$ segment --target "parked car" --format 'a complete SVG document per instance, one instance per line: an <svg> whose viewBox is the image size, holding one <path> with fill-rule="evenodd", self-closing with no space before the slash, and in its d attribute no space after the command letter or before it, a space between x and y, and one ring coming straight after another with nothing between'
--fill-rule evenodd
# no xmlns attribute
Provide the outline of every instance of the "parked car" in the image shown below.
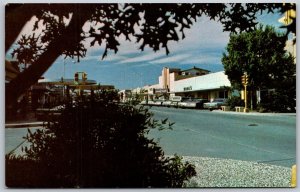
<svg viewBox="0 0 300 192"><path fill-rule="evenodd" d="M166 100L162 102L162 106L169 107L171 106L172 101L168 100Z"/></svg>
<svg viewBox="0 0 300 192"><path fill-rule="evenodd" d="M178 107L183 108L185 108L187 102L192 100L190 99L192 98L182 98L181 101L178 102Z"/></svg>
<svg viewBox="0 0 300 192"><path fill-rule="evenodd" d="M145 100L144 100L140 102L140 105L147 105L147 101Z"/></svg>
<svg viewBox="0 0 300 192"><path fill-rule="evenodd" d="M147 105L151 105L149 106L155 105L155 101L151 100L148 100Z"/></svg>
<svg viewBox="0 0 300 192"><path fill-rule="evenodd" d="M161 106L163 101L161 100L149 100L147 101L145 100L139 103L142 105L157 106Z"/></svg>
<svg viewBox="0 0 300 192"><path fill-rule="evenodd" d="M178 103L178 105L182 108L192 108L199 109L203 108L203 104L206 102L208 102L208 100L206 99L201 99L193 98L195 99L191 99L185 100L183 101Z"/></svg>
<svg viewBox="0 0 300 192"><path fill-rule="evenodd" d="M177 109L179 101L171 101L170 107L176 107Z"/></svg>
<svg viewBox="0 0 300 192"><path fill-rule="evenodd" d="M217 98L215 99L211 102L207 102L203 104L203 108L212 110L215 109L221 109L221 106L226 105L226 102L227 100L223 98Z"/></svg>
<svg viewBox="0 0 300 192"><path fill-rule="evenodd" d="M161 106L163 101L164 100L153 100L154 103L152 104L156 106ZM148 102L148 104L149 104L149 103Z"/></svg>
<svg viewBox="0 0 300 192"><path fill-rule="evenodd" d="M182 102L183 97L182 99L182 96L174 96L170 97L170 102L171 100L170 107L176 107L177 109L178 105L178 104L181 100Z"/></svg>

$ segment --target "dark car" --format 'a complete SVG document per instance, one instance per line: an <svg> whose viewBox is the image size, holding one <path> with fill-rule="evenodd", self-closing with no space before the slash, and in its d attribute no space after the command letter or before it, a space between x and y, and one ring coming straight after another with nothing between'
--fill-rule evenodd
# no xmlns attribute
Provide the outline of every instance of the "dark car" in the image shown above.
<svg viewBox="0 0 300 192"><path fill-rule="evenodd" d="M227 100L223 98L217 98L215 99L211 102L204 103L203 106L205 109L211 109L209 110L217 109L221 109L221 105L222 106L226 105L226 102Z"/></svg>

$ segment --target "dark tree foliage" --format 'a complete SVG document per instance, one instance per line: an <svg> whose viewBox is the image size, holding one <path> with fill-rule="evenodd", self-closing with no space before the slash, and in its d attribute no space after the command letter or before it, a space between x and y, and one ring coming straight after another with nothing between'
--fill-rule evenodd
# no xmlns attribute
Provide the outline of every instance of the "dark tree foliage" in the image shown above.
<svg viewBox="0 0 300 192"><path fill-rule="evenodd" d="M185 37L184 30L189 28L200 16L205 15L212 19L222 23L225 31L235 32L250 31L255 29L257 13L264 11L272 12L277 10L284 11L282 4L244 4L234 3L228 4L214 3L212 4L206 3L200 4L21 4L10 4L6 6L6 36L5 49L8 50L18 35L15 31L21 32L22 27L33 15L39 19L32 29L38 29L38 22L42 22L45 27L39 36L39 42L42 46L43 50L37 50L32 53L31 57L38 56L31 66L8 84L6 92L6 103L9 105L16 101L19 96L38 80L41 75L45 72L60 55L79 58L84 57L87 49L83 43L84 40L91 39L91 47L97 43L105 46L102 58L107 56L109 49L117 53L120 44L117 38L123 35L129 40L137 41L140 45L142 51L148 46L155 51L164 48L167 54L169 53L168 42L173 41L177 41ZM17 50L13 53L22 61L29 61L20 57L22 50ZM87 32L82 30L83 24L90 23L90 28ZM27 35L29 39L34 37Z"/></svg>
<svg viewBox="0 0 300 192"><path fill-rule="evenodd" d="M273 27L268 26L264 27L261 25L257 30L250 32L244 32L240 34L230 36L230 40L226 48L227 53L223 53L222 62L224 66L225 72L232 84L237 88L242 87L241 76L246 72L249 78L249 86L255 88L276 88L281 81L292 77L296 71L296 66L293 61L294 58L284 50L286 39L283 34L279 34Z"/></svg>
<svg viewBox="0 0 300 192"><path fill-rule="evenodd" d="M249 90L276 89L276 93L267 98L262 98L260 106L267 110L280 112L294 111L296 94L296 66L294 62L294 58L284 50L286 39L284 34L279 34L273 27L267 26L266 27L260 26L257 30L250 32L244 32L238 35L231 35L229 43L226 48L227 52L223 54L222 62L224 66L225 73L235 88L242 89L241 76L246 72L249 78L248 84Z"/></svg>
<svg viewBox="0 0 300 192"><path fill-rule="evenodd" d="M43 50L42 45L40 44L38 44L39 38L34 34L31 36L27 37L24 35L22 35L20 39L17 42L18 46L19 45L18 49L13 50L12 55L13 57L16 56L17 61L22 64L24 65L23 71L24 70L37 60Z"/></svg>
<svg viewBox="0 0 300 192"><path fill-rule="evenodd" d="M262 98L262 100L259 106L261 111L264 112L272 111L273 112L296 112L296 76L291 77L287 79L283 79L280 83L279 81L278 84L276 91L269 94Z"/></svg>
<svg viewBox="0 0 300 192"><path fill-rule="evenodd" d="M152 119L152 114L145 108L134 107L129 105L121 105L113 102L113 98L117 99L116 93L108 92L102 92L99 97L91 99L82 97L78 102L71 104L67 104L61 116L48 122L46 129L37 130L34 134L29 131L26 138L30 143L30 147L25 148L26 156L22 157L15 157L11 155L6 155L6 185L9 187L39 187L56 188L60 187L69 188L80 187L78 188L101 187L129 187L133 188L158 187L182 187L185 181L196 174L194 166L188 163L181 162L181 158L175 155L173 158L165 157L161 148L154 140L147 137L147 133L152 129L161 128L169 128L167 120L159 121Z"/></svg>

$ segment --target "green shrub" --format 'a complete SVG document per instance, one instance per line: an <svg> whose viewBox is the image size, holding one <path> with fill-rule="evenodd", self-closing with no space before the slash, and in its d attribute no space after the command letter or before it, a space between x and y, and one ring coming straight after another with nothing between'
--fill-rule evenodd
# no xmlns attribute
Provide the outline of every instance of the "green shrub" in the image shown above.
<svg viewBox="0 0 300 192"><path fill-rule="evenodd" d="M241 98L237 96L233 96L229 98L228 97L227 104L230 108L230 110L235 110L235 106L243 106L245 105L243 100L241 100Z"/></svg>
<svg viewBox="0 0 300 192"><path fill-rule="evenodd" d="M128 187L144 187L182 187L184 182L196 174L194 166L188 163L182 163L180 157L176 156L172 158L166 157L160 146L152 139L146 138L147 134L151 129L167 127L167 121L160 122L152 119L152 114L145 108L140 108L129 105L120 105L116 102L117 98L117 94L109 92L103 92L94 98L88 98L82 97L75 103L68 103L65 107L58 119L48 122L47 127L31 134L30 130L25 138L30 142L31 146L24 149L27 155L23 157L6 156L6 185L9 187L31 187L62 188Z"/></svg>
<svg viewBox="0 0 300 192"><path fill-rule="evenodd" d="M279 112L283 113L288 112L295 112L296 110L295 108L296 104L296 100L288 95L283 91L281 90L277 90L276 92L272 93L269 94L268 98L262 100L259 106L259 111L262 112Z"/></svg>

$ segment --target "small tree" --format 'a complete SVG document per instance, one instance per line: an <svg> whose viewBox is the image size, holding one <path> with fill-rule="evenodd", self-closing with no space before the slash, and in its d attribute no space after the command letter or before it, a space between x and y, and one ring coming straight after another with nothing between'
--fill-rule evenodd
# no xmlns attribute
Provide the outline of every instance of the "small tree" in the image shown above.
<svg viewBox="0 0 300 192"><path fill-rule="evenodd" d="M30 147L25 148L26 156L22 157L14 157L10 155L6 156L6 184L10 187L94 187L182 187L185 181L196 174L194 166L188 163L182 163L180 157L169 158L165 157L164 153L154 140L146 137L148 132L152 129L157 128L170 128L165 120L161 122L152 119L152 114L147 109L134 107L129 105L120 105L112 101L118 99L117 93L102 92L99 97L93 98L89 98L81 97L79 101L74 104L67 104L58 119L54 119L48 123L46 128L32 133L29 131L26 139L31 143Z"/></svg>

